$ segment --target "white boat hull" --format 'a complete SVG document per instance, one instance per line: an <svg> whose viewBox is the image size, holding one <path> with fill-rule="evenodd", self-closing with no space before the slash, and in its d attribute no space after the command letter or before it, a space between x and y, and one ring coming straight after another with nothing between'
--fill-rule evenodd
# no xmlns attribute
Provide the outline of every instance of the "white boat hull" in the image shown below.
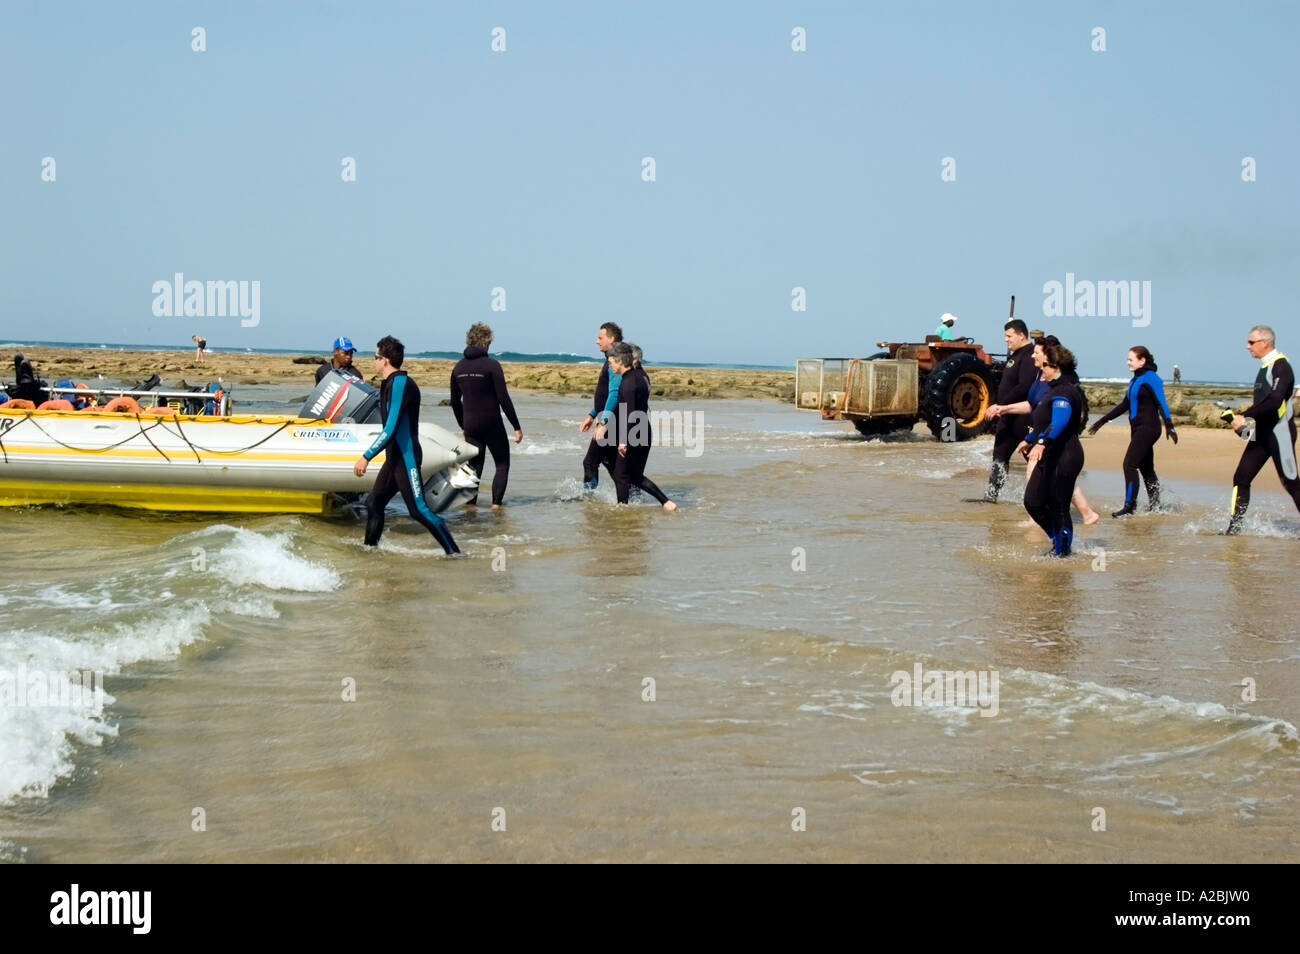
<svg viewBox="0 0 1300 954"><path fill-rule="evenodd" d="M56 411L6 411L0 404L0 504L97 503L171 510L236 510L314 512L330 508L330 495L368 493L385 458L381 452L363 477L356 477L352 466L382 430L379 424L332 423L291 417L243 415L227 417L135 415ZM472 458L478 449L435 424L421 423L419 430L422 454L421 477L426 481L442 470Z"/></svg>

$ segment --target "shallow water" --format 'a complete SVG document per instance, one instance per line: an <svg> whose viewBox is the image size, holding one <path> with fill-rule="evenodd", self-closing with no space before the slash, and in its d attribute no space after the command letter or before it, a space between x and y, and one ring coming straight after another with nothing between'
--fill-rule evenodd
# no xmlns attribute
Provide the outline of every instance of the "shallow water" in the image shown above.
<svg viewBox="0 0 1300 954"><path fill-rule="evenodd" d="M0 858L37 861L549 860L1244 861L1300 859L1293 818L1300 771L1293 567L1300 534L1291 504L1262 476L1249 535L1222 538L1224 487L1172 482L1171 511L1083 529L1075 559L1048 560L1041 531L1022 527L1017 475L1002 506L960 504L982 490L991 442L943 445L917 435L873 441L774 401L661 402L704 417L702 454L656 447L648 471L683 508L616 507L607 476L594 496L579 493L582 401L530 394L518 400L527 439L516 451L505 510L455 513L449 522L467 558L450 561L412 520L394 516L378 553L361 547L362 526L353 518L158 516L100 510L22 510L0 513L0 544L12 558L0 583L0 670L104 669L103 714L72 707L0 707ZM894 705L896 674L916 667L998 675L996 704ZM1082 482L1098 510L1114 508L1118 474L1093 466ZM243 400L288 400L291 388L244 388ZM445 424L451 416L430 389L425 417ZM1244 678L1254 679L1255 701L1242 700Z"/></svg>

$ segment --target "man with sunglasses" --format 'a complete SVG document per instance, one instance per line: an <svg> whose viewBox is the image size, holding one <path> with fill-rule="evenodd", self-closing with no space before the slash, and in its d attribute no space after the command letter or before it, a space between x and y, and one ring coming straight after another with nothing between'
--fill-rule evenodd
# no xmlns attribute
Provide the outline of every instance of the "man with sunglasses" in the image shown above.
<svg viewBox="0 0 1300 954"><path fill-rule="evenodd" d="M1274 332L1269 326L1252 327L1246 343L1250 354L1262 363L1254 386L1254 403L1231 420L1233 429L1240 432L1248 417L1255 420L1257 430L1244 450L1233 479L1230 522L1226 534L1238 534L1249 503L1251 482L1271 457L1284 488L1300 510L1300 480L1295 449L1297 435L1292 403L1296 376L1286 357L1276 349Z"/></svg>

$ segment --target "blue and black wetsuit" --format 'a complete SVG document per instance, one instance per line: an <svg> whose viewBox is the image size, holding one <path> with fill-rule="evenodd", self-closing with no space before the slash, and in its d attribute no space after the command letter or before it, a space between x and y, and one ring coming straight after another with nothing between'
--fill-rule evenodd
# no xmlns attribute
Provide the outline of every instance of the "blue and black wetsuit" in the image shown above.
<svg viewBox="0 0 1300 954"><path fill-rule="evenodd" d="M481 348L465 348L463 359L456 364L451 375L451 405L458 424L463 430L467 440L478 447L478 453L471 463L476 475L482 476L487 451L491 452L495 469L492 487L492 504L502 504L508 480L510 465L509 438L501 420L503 411L516 431L522 430L514 407L507 390L501 365Z"/></svg>
<svg viewBox="0 0 1300 954"><path fill-rule="evenodd" d="M1083 467L1084 455L1078 436L1086 420L1086 402L1078 385L1062 375L1053 382L1047 397L1038 403L1033 412L1031 427L1026 439L1032 445L1043 445L1044 453L1028 482L1024 494L1025 509L1053 542L1053 552L1058 556L1069 556L1072 546L1073 526L1069 508L1076 481Z"/></svg>
<svg viewBox="0 0 1300 954"><path fill-rule="evenodd" d="M444 521L431 511L424 499L421 472L422 452L418 435L420 391L405 371L398 370L383 380L380 391L380 404L383 429L363 456L372 461L382 450L386 457L366 503L368 515L365 543L370 546L377 546L384 527L386 506L399 491L411 516L427 528L448 554L460 552Z"/></svg>
<svg viewBox="0 0 1300 954"><path fill-rule="evenodd" d="M1249 505L1251 482L1271 457L1283 486L1300 510L1300 484L1295 447L1297 432L1291 398L1295 387L1294 372L1286 357L1275 349L1264 356L1254 387L1254 403L1241 414L1256 421L1255 439L1247 444L1234 475L1231 505L1232 515L1227 533L1237 533Z"/></svg>
<svg viewBox="0 0 1300 954"><path fill-rule="evenodd" d="M611 373L607 359L602 366L593 397L593 408L589 413L591 417L600 419L602 409L607 409L611 397L617 395L618 385L616 380L611 388ZM598 486L599 468L605 456L605 447L596 441L593 433L583 463L583 472L584 488L593 489Z"/></svg>
<svg viewBox="0 0 1300 954"><path fill-rule="evenodd" d="M1093 433L1106 423L1127 411L1130 419L1131 439L1123 461L1123 471L1126 487L1124 507L1119 513L1131 513L1135 507L1139 476L1145 481L1150 508L1159 506L1160 486L1154 467L1154 448L1161 435L1162 424L1169 433L1174 430L1163 388L1163 384L1154 367L1145 367L1135 372L1123 399L1097 421L1091 429Z"/></svg>

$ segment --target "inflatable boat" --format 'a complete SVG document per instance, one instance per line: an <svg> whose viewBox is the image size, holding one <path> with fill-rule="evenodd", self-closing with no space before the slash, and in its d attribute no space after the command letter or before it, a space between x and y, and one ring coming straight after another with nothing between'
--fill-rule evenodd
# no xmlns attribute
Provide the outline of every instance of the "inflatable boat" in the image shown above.
<svg viewBox="0 0 1300 954"><path fill-rule="evenodd" d="M186 407L158 403L172 396L194 398L189 392L112 392L110 406L136 393L156 405L145 410L133 409L36 409L21 399L0 403L0 505L92 504L171 511L324 513L369 492L385 457L381 452L363 477L354 476L353 465L383 428L377 417L378 393L363 383L333 371L325 377L297 416L230 413L228 394L210 395L207 414L185 413ZM419 424L425 497L436 513L477 493L477 478L466 464L478 449L435 424Z"/></svg>

